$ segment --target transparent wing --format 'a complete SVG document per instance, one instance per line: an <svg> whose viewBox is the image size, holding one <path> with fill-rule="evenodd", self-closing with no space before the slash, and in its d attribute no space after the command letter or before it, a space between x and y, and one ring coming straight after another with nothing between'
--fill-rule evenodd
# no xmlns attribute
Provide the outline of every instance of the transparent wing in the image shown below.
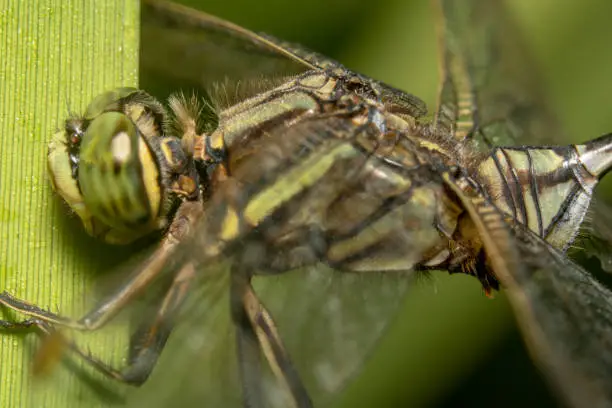
<svg viewBox="0 0 612 408"><path fill-rule="evenodd" d="M439 31L440 35L443 79L444 89L440 91L439 109L446 103L458 102L462 97L473 105L469 114L475 126L473 137L489 146L502 145L552 145L564 140L559 124L544 103L535 67L522 44L519 33L511 23L501 0L483 2L477 1L466 1L438 0L438 9L441 14Z"/></svg>
<svg viewBox="0 0 612 408"><path fill-rule="evenodd" d="M232 95L225 94L217 95L236 103L254 94L269 90L290 76L309 70L331 70L338 74L352 76L356 74L348 70L337 61L296 44L289 43L262 33L256 33L206 13L161 0L143 0L141 5L140 87L159 97L164 97L182 88L203 90L208 92L219 86L229 85ZM417 117L425 115L426 105L417 97L361 75L356 76L375 89L382 101Z"/></svg>
<svg viewBox="0 0 612 408"><path fill-rule="evenodd" d="M291 273L268 282L262 282L261 297L277 321L279 330L316 406L328 406L354 375L358 372L389 324L393 320L410 283L405 274L392 275L379 273L347 274L323 266Z"/></svg>
<svg viewBox="0 0 612 408"><path fill-rule="evenodd" d="M139 407L145 406L160 407L170 406L177 401L181 401L181 406L189 407L204 406L216 406L241 407L241 394L237 370L234 331L230 320L229 301L229 273L226 267L218 266L209 270L206 275L201 275L186 300L184 313L188 318L182 315L173 323L175 327L149 379L140 387L129 391L126 406Z"/></svg>
<svg viewBox="0 0 612 408"><path fill-rule="evenodd" d="M208 14L173 3L156 0L144 0L141 4L141 50L140 55L141 87L150 89L149 85L156 87L160 83L171 83L174 87L181 86L192 88L207 89L210 85L228 80L233 82L266 79L282 78L311 69L322 69L339 66L337 62L293 44L286 43L263 34L258 34Z"/></svg>
<svg viewBox="0 0 612 408"><path fill-rule="evenodd" d="M469 1L437 0L440 17L440 33L442 69L442 87L440 92L436 117L444 123L451 123L459 139L465 137L474 141L479 148L484 149L499 145L553 145L567 142L559 123L548 108L543 98L537 71L521 41L521 37L511 22L501 0L487 1ZM587 253L598 256L604 269L611 271L612 233L606 220L612 220L612 209L609 204L599 200L592 205L590 231L593 237L586 247Z"/></svg>
<svg viewBox="0 0 612 408"><path fill-rule="evenodd" d="M404 277L383 276L379 274L361 275L348 275L320 266L300 270L274 277L259 278L255 283L255 289L274 319L282 339L316 407L325 407L330 405L361 366L384 331L399 305L410 282ZM242 407L242 390L237 369L235 333L229 310L228 266L219 268L211 274L211 270L201 271L210 276L199 282L188 302L187 311L181 317L151 377L143 386L130 392L127 406L167 407L179 399L184 407L209 406ZM283 398L274 399L279 385L265 363L260 368L269 407L284 408Z"/></svg>
<svg viewBox="0 0 612 408"><path fill-rule="evenodd" d="M588 224L586 229L588 234L583 238L582 244L587 254L596 256L600 260L602 269L608 273L612 273L612 207L607 203L602 200L594 200L590 206Z"/></svg>
<svg viewBox="0 0 612 408"><path fill-rule="evenodd" d="M598 282L586 271L572 262L533 233L518 224L515 229L519 254L525 267L508 277L499 276L514 309L516 318L532 356L557 391L574 407L609 407L612 403L612 303L612 292Z"/></svg>

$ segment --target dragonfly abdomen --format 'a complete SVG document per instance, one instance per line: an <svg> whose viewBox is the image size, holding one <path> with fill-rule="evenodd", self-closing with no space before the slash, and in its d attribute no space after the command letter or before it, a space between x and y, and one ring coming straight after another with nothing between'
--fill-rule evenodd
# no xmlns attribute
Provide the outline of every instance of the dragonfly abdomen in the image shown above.
<svg viewBox="0 0 612 408"><path fill-rule="evenodd" d="M477 178L487 192L491 201L499 208L558 248L565 249L570 245L575 237L585 215L590 201L593 188L598 179L596 175L590 174L581 162L577 147L572 145L564 147L535 147L497 148L477 167Z"/></svg>

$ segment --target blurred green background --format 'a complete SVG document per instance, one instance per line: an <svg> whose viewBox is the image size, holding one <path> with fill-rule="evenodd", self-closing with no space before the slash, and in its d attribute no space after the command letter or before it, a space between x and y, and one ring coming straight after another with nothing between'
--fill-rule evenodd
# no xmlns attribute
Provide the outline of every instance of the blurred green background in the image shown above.
<svg viewBox="0 0 612 408"><path fill-rule="evenodd" d="M503 296L498 294L494 300L485 298L477 281L468 277L436 274L433 280L421 282L406 301L405 308L364 369L362 375L348 388L342 407L402 407L557 406L525 352ZM283 0L206 0L185 3L257 31L264 31L284 39L303 44L340 61L349 67L417 95L433 106L437 82L436 47L432 10L426 0L380 0L376 2L341 0L311 0L306 3L296 3ZM612 51L611 2L558 0L509 0L508 7L533 55L537 66L524 68L539 70L548 99L573 141L582 141L612 130L610 98L612 94ZM96 265L91 269L101 270L111 267L127 256L85 237L75 219L67 219L65 208L51 207L60 231L69 231L76 235L65 238L84 261L75 263L58 255L50 260L56 265L47 276L49 285L59 285L73 275L63 276L63 265ZM85 94L92 94L88 76L76 72L69 91L54 91L69 94L70 107L77 110L84 105ZM20 273L4 265L0 256L0 283L5 287L8 280ZM3 337L0 346L21 350L21 337ZM2 250L19 245L22 236L3 235ZM0 98L0 122L5 123L13 118L3 114L11 100ZM32 160L41 165L45 151L44 143L31 147L39 152ZM132 78L107 79L107 85L129 85ZM46 182L41 173L26 188L35 189ZM15 134L4 131L1 138L29 138L31 133ZM8 203L13 190L5 183L1 194ZM70 300L54 297L52 305L59 308ZM38 217L21 219L22 224L47 221ZM0 69L0 83L11 70L5 66ZM46 284L39 281L19 282L18 286ZM91 395L83 397L79 406L89 406ZM3 171L14 165L3 157ZM11 222L0 217L0 231ZM25 111L37 109L39 103L22 107ZM50 200L50 190L45 186L43 200ZM7 375L4 371L0 383L0 395ZM49 120L60 127L62 116ZM34 350L30 347L20 352L27 356ZM0 23L4 24L3 9L0 5ZM79 314L75 305L72 315Z"/></svg>

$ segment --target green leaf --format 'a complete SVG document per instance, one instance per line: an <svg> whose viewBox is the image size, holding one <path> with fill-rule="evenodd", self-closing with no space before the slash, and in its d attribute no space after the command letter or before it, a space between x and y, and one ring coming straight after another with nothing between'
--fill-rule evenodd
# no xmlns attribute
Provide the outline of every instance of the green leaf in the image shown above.
<svg viewBox="0 0 612 408"><path fill-rule="evenodd" d="M53 193L46 175L46 146L52 134L62 127L69 111L81 112L97 93L118 86L135 86L137 82L139 30L138 1L114 0L103 2L86 2L73 0L58 2L48 0L24 2L5 1L0 4L0 233L0 288L28 301L77 318L91 300L89 290L97 272L106 269L112 261L107 261L110 248L100 245L85 235L78 221ZM32 378L31 364L37 348L36 335L2 334L0 338L0 407L94 407L113 395L100 396L100 387L91 385L67 365L61 364L45 379ZM89 345L94 352L107 356L113 350L123 351L121 336L106 333L101 336L93 336ZM24 317L0 308L0 319L20 320Z"/></svg>

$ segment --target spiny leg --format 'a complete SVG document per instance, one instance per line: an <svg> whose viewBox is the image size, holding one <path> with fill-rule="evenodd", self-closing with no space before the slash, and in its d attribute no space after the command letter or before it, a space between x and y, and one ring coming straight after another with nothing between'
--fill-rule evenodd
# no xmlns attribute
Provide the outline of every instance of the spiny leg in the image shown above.
<svg viewBox="0 0 612 408"><path fill-rule="evenodd" d="M0 328L11 331L30 330L34 329L44 338L47 343L60 343L68 350L83 359L97 370L107 376L121 382L137 385L144 383L152 371L172 330L176 315L184 301L195 276L195 270L192 263L185 265L175 277L154 315L153 321L147 322L132 334L130 345L130 354L127 366L120 370L100 360L88 352L83 351L74 341L69 340L53 329L50 323L37 318L32 318L19 322L13 322L0 320ZM40 365L48 365L45 346L38 353L34 366L36 371L41 371L45 368L35 368Z"/></svg>
<svg viewBox="0 0 612 408"><path fill-rule="evenodd" d="M36 305L17 298L5 291L0 294L0 304L19 313L56 325L84 331L93 331L103 326L115 316L123 307L137 296L157 277L169 255L167 250L161 247L146 262L144 267L135 274L117 290L101 302L92 310L78 320L62 316L44 309Z"/></svg>
<svg viewBox="0 0 612 408"><path fill-rule="evenodd" d="M133 384L141 384L145 382L154 368L161 353L173 329L178 314L187 297L196 276L196 271L193 263L187 263L175 277L162 302L154 314L151 321L147 320L134 332L130 340L130 347L128 365L120 372L124 380Z"/></svg>
<svg viewBox="0 0 612 408"><path fill-rule="evenodd" d="M186 298L195 276L195 270L192 263L188 263L177 274L156 311L152 321L147 321L134 332L130 340L130 346L128 362L126 366L120 370L114 368L108 364L81 350L73 342L70 349L103 374L116 380L134 385L140 385L144 383L152 372L163 349L174 327L175 318Z"/></svg>
<svg viewBox="0 0 612 408"><path fill-rule="evenodd" d="M72 341L71 342L54 329L52 325L46 322L36 318L29 318L19 322L0 320L0 329L8 332L35 331L37 335L43 339L43 343L36 353L32 366L32 374L36 376L49 372L61 359L67 349L77 348Z"/></svg>
<svg viewBox="0 0 612 408"><path fill-rule="evenodd" d="M128 303L140 294L164 271L168 260L176 247L187 235L203 211L200 202L184 202L179 209L175 218L160 246L127 282L81 319L75 320L58 315L14 297L6 292L0 293L0 304L16 311L33 317L20 322L0 320L0 329L7 331L37 330L38 334L48 338L47 343L60 337L65 346L104 374L117 380L134 384L141 384L149 375L172 329L171 318L184 300L185 293L193 275L193 265L188 263L177 273L160 306L153 323L144 329L138 330L132 337L131 344L133 348L130 353L129 364L123 371L119 371L102 362L87 352L82 351L75 343L65 338L51 326L55 325L86 331L92 331L101 327L109 321Z"/></svg>
<svg viewBox="0 0 612 408"><path fill-rule="evenodd" d="M138 296L160 275L177 246L189 233L191 228L199 218L203 211L201 203L197 202L183 202L180 207L167 233L159 247L130 278L113 293L106 298L93 309L80 319L76 320L59 315L17 298L6 292L0 293L0 304L5 306L15 311L55 325L61 326L84 331L93 331L103 326L120 312L124 306Z"/></svg>
<svg viewBox="0 0 612 408"><path fill-rule="evenodd" d="M250 282L250 273L239 267L233 267L232 272L232 284L230 296L232 315L236 328L239 367L243 389L243 396L245 407L256 408L264 407L262 392L262 379L260 355L263 355L281 387L286 390L291 399L291 406L298 408L311 408L312 404L308 393L291 361L284 347L271 315L258 298Z"/></svg>
<svg viewBox="0 0 612 408"><path fill-rule="evenodd" d="M32 318L17 322L3 320L0 320L0 328L8 331L15 332L23 330L29 330L38 328L41 321L33 318Z"/></svg>

